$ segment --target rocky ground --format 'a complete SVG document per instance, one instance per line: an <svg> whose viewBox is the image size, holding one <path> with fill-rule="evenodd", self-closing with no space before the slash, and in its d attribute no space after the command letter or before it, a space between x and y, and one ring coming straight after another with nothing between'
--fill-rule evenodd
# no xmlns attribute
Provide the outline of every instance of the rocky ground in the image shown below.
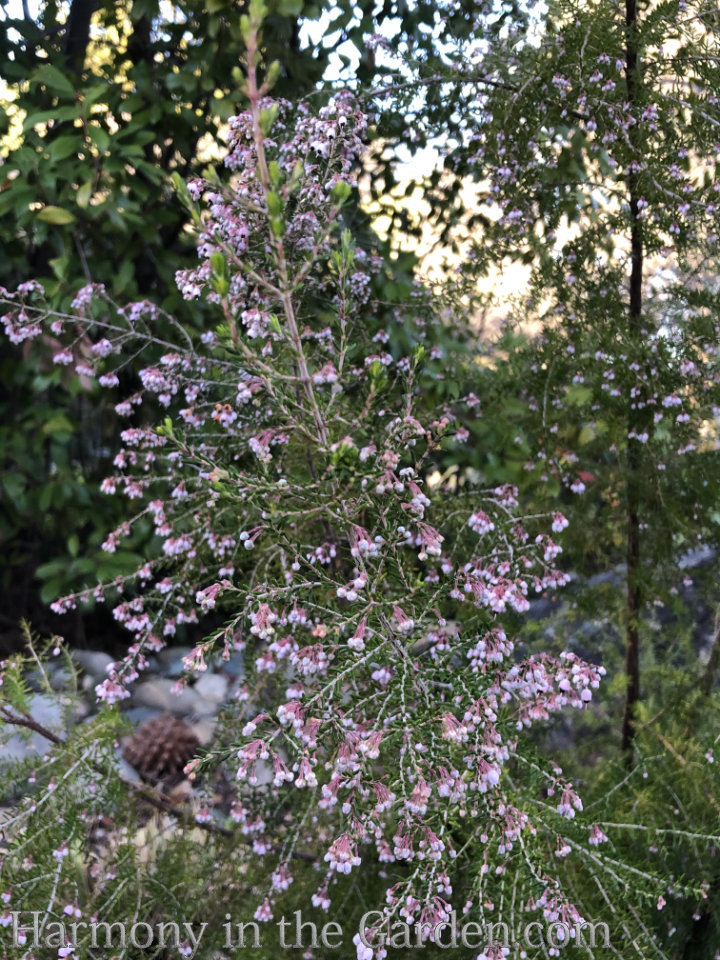
<svg viewBox="0 0 720 960"><path fill-rule="evenodd" d="M242 654L234 653L227 662L219 662L178 693L173 691L183 672L183 657L191 653L190 647L173 647L164 649L151 658L143 675L132 687L131 697L121 703L121 709L135 727L154 717L169 713L182 719L189 725L202 746L209 742L222 705L232 699L242 675ZM60 735L66 733L69 724L84 722L96 712L95 686L107 677L107 668L114 660L109 654L98 650L74 650L71 655L78 672L79 684L75 679L71 670L60 662L49 661L48 670L51 684L58 696L43 692L39 672L30 673L28 679L33 691L29 713L38 724ZM2 759L6 761L46 752L47 740L40 734L34 733L29 737L25 731L14 734L3 747ZM139 779L136 772L119 756L125 775L131 779Z"/></svg>

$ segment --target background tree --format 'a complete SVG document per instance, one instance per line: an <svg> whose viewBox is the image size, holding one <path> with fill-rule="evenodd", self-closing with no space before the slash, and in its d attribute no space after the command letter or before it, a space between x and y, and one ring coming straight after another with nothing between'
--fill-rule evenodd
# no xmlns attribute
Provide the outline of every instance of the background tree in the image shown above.
<svg viewBox="0 0 720 960"><path fill-rule="evenodd" d="M481 207L463 220L443 206L441 177L434 212L437 224L464 244L466 278L524 263L530 276L525 290L506 306L512 328L496 356L494 373L480 380L494 382L498 405L488 406L492 393L480 388L485 422L498 423L508 408L503 391L522 400L504 421L521 457L506 456L505 467L526 466L524 491L538 505L561 502L576 525L578 546L569 543L570 568L580 576L622 562L626 585L623 597L595 591L593 602L602 617L619 620L625 635L621 707L614 706L616 738L635 779L657 765L655 784L646 793L633 778L620 820L642 806L656 825L687 814L687 823L716 822L716 810L708 808L707 764L712 763L712 739L702 723L692 684L712 689L714 652L707 672L696 664L697 649L683 647L680 627L653 632L649 624L651 610L676 602L688 576L679 562L691 548L717 546L718 460L718 250L720 38L712 5L699 3L551 3L521 29L504 33L490 50L481 40L455 71L448 65L441 79L448 90L454 76L465 93L462 134L446 153L446 184L474 177ZM667 925L688 935L683 957L717 940L717 882L712 882L708 899L692 918L680 906ZM675 784L683 767L701 788L694 801ZM465 415L470 433L488 437L493 428L474 422L478 407ZM496 446L475 461L483 472L495 470ZM526 349L517 341L518 328L535 327ZM563 640L578 625L570 619L555 625ZM696 869L712 872L703 850L696 848ZM598 655L608 667L613 659L606 636ZM669 855L678 874L693 868ZM600 757L608 756L605 736L597 744ZM599 774L605 791L613 781ZM641 662L648 674L641 687Z"/></svg>
<svg viewBox="0 0 720 960"><path fill-rule="evenodd" d="M474 178L481 211L466 218L472 234L454 224L455 237L467 244L466 275L480 276L513 263L528 265L528 293L509 307L515 321L540 323L543 335L534 341L522 376L529 417L518 424L519 442L534 460L527 465L553 498L559 493L551 474L571 499L592 483L609 508L597 513L598 524L622 533L627 574L625 613L628 689L622 747L630 750L639 683L638 653L640 612L684 549L716 535L717 407L716 337L718 310L718 102L720 41L710 5L702 2L639 3L629 0L623 11L602 3L552 4L501 32L490 50L480 21L475 37L476 53L440 76L448 89L453 79L465 93L456 142L448 141L444 167L455 177ZM450 229L453 217L438 204L434 211L438 227ZM529 355L514 349L511 361L519 371Z"/></svg>
<svg viewBox="0 0 720 960"><path fill-rule="evenodd" d="M195 257L185 230L185 212L176 205L169 177L173 170L187 178L207 164L222 162L216 143L223 123L237 108L236 74L242 50L239 26L242 4L179 5L171 9L152 2L104 4L75 0L67 12L55 3L43 3L34 18L26 5L20 18L3 20L0 36L0 58L6 83L3 179L0 199L2 260L0 282L12 286L33 275L40 277L57 308L67 308L79 282L107 282L116 295L144 297L182 309L174 290L174 271ZM45 584L41 596L46 601L75 579L109 567L97 548L117 516L116 506L96 497L96 478L112 446L111 407L77 377L53 367L45 346L21 354L4 346L2 355L3 387L3 583L14 602L4 610L5 626L16 627L19 616L38 609L33 579L38 564ZM267 32L268 52L284 66L278 83L296 91L309 91L322 74L326 61L322 51L300 52L298 19L303 3L277 4ZM122 555L110 561L119 569L132 558ZM73 633L81 641L84 628L79 618ZM201 313L183 319L202 325Z"/></svg>

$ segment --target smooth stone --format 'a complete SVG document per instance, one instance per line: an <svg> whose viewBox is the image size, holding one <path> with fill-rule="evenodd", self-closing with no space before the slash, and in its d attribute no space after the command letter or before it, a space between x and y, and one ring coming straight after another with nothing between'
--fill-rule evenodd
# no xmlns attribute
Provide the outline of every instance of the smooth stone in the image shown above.
<svg viewBox="0 0 720 960"><path fill-rule="evenodd" d="M116 750L114 757L116 771L121 779L125 781L138 782L142 782L142 778L135 768L122 756L122 747Z"/></svg>
<svg viewBox="0 0 720 960"><path fill-rule="evenodd" d="M35 721L55 733L62 734L65 728L65 708L69 701L63 702L59 699L43 693L30 698L30 707L28 711Z"/></svg>
<svg viewBox="0 0 720 960"><path fill-rule="evenodd" d="M191 653L194 648L177 646L170 647L166 647L157 652L156 656L159 663L164 665L171 663L176 660L180 660Z"/></svg>
<svg viewBox="0 0 720 960"><path fill-rule="evenodd" d="M197 738L201 746L205 746L212 740L217 722L217 718L211 717L204 717L190 725Z"/></svg>
<svg viewBox="0 0 720 960"><path fill-rule="evenodd" d="M177 679L187 672L181 657L167 664L162 664L159 671L162 675L173 679Z"/></svg>
<svg viewBox="0 0 720 960"><path fill-rule="evenodd" d="M226 699L228 686L228 679L221 674L203 673L195 683L193 688L203 699L211 701L215 703L221 703Z"/></svg>
<svg viewBox="0 0 720 960"><path fill-rule="evenodd" d="M83 698L79 698L74 700L72 706L74 721L79 722L84 720L91 715L91 709L87 702Z"/></svg>
<svg viewBox="0 0 720 960"><path fill-rule="evenodd" d="M219 712L222 705L221 701L213 701L205 699L201 697L199 700L198 706L195 712L195 715L198 719L215 717Z"/></svg>
<svg viewBox="0 0 720 960"><path fill-rule="evenodd" d="M217 666L219 671L224 674L228 674L232 676L238 676L244 674L244 655L243 651L233 651L230 655L227 661L219 660Z"/></svg>
<svg viewBox="0 0 720 960"><path fill-rule="evenodd" d="M143 781L140 775L124 758L120 758L118 766L118 772L119 776L122 780L136 783Z"/></svg>
<svg viewBox="0 0 720 960"><path fill-rule="evenodd" d="M46 689L46 683L40 670L35 668L25 673L25 679L29 687L33 691L41 691ZM49 680L51 679L49 671L45 675Z"/></svg>
<svg viewBox="0 0 720 960"><path fill-rule="evenodd" d="M148 707L139 706L136 706L123 710L123 715L135 726L139 726L147 721L163 714L165 711Z"/></svg>
<svg viewBox="0 0 720 960"><path fill-rule="evenodd" d="M29 713L36 722L49 731L61 736L65 735L65 711L58 699L46 694L35 694L29 698ZM18 732L12 735L3 746L0 761L7 761L21 759L35 753L43 755L49 751L54 744L39 733L32 732L30 736L22 732L24 728L17 727Z"/></svg>
<svg viewBox="0 0 720 960"><path fill-rule="evenodd" d="M50 681L52 689L56 691L70 690L74 688L75 684L75 678L73 673L68 667L60 667L51 673Z"/></svg>
<svg viewBox="0 0 720 960"><path fill-rule="evenodd" d="M191 688L184 688L178 693L172 693L175 683L169 678L157 677L135 685L132 695L133 704L167 711L182 716L195 713L199 714L212 712L200 696Z"/></svg>
<svg viewBox="0 0 720 960"><path fill-rule="evenodd" d="M103 651L81 650L74 650L72 653L72 659L89 675L99 681L106 679L108 675L107 668L116 661L107 653Z"/></svg>

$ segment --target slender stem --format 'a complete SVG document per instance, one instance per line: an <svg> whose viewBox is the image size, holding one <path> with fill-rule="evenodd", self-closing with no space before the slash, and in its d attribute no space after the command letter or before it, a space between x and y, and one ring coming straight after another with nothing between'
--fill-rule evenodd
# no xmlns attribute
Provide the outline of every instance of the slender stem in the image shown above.
<svg viewBox="0 0 720 960"><path fill-rule="evenodd" d="M283 242L281 238L272 234L271 241L275 250L280 278L279 292L292 344L296 354L300 380L309 404L318 440L323 447L328 445L328 433L320 411L307 365L296 317ZM258 170L265 196L270 192L270 177L265 152L261 125L259 103L264 91L257 85L256 59L257 49L257 32L253 30L248 41L248 67L247 88L253 119L253 132L258 164Z"/></svg>
<svg viewBox="0 0 720 960"><path fill-rule="evenodd" d="M635 736L636 707L640 699L639 624L642 601L641 574L641 541L640 512L642 492L641 455L639 444L631 441L628 450L628 470L626 494L626 554L627 576L626 609L626 650L625 667L627 678L625 706L622 728L622 750L630 759ZM629 333L635 340L642 335L642 292L644 247L640 217L637 175L630 167L627 177L631 222L631 270L629 286ZM626 82L628 102L632 106L638 103L641 78L641 67L638 49L638 21L637 0L626 0ZM640 151L635 127L631 132L631 144L636 153ZM632 432L632 422L627 433Z"/></svg>
<svg viewBox="0 0 720 960"><path fill-rule="evenodd" d="M452 75L438 74L423 78L380 86L360 95L370 99L375 99L381 97L386 97L404 90L443 84L463 84L474 83L508 91L514 93L522 93L522 88L510 83L494 79L486 74L479 74L467 73L458 78ZM590 120L589 114L571 109L566 112L575 119Z"/></svg>

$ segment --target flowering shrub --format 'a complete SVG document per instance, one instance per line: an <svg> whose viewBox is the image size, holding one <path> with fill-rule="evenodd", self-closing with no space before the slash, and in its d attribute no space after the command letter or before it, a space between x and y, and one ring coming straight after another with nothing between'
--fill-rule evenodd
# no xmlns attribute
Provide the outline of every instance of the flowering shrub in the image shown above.
<svg viewBox="0 0 720 960"><path fill-rule="evenodd" d="M361 960L385 956L381 920L421 923L424 939L459 906L469 917L497 919L521 909L571 923L582 917L548 860L576 856L614 884L622 884L624 866L602 852L608 837L600 826L582 818L582 801L558 767L535 760L524 734L563 708L585 708L604 671L569 652L557 657L515 649L513 634L532 597L562 586L569 577L556 567L563 514L524 515L513 487L445 486L435 470L442 442L457 432L453 409L434 409L424 401L423 383L441 374L443 358L421 344L427 322L438 322L432 298L421 289L399 319L414 329L419 344L404 357L384 351L387 331L377 319L372 286L383 263L355 245L343 219L368 121L348 92L340 94L318 113L269 97L270 80L259 84L257 44L262 11L255 5L246 24L248 110L231 121L231 192L203 179L179 186L198 231L199 266L176 277L187 300L204 297L218 309L219 325L196 339L177 325L177 342L163 341L153 332L159 309L146 301L118 308L99 284L85 287L74 300L75 316L48 315L39 285L27 282L12 295L4 324L13 343L39 335L48 319L55 336L71 334L54 359L109 387L118 384L118 371L145 345L154 353L135 393L117 407L117 414L133 418L104 489L140 503L140 511L108 537L103 549L114 552L141 516L152 519L160 547L134 574L58 600L54 610L65 613L91 597L112 602L114 615L133 637L129 651L95 692L110 705L124 700L148 660L183 624L199 622L209 611L221 611L227 619L186 657L187 683L211 658L245 650L246 675L235 705L238 722L230 740L188 765L191 777L220 762L233 768L236 795L229 814L258 857L272 856L273 871L256 904L256 920L268 922L290 886L298 853L320 868L309 902L323 911L357 874L373 876L381 886L378 915L356 947ZM167 413L157 427L140 416L147 406ZM91 337L89 356L78 351L79 337Z"/></svg>

